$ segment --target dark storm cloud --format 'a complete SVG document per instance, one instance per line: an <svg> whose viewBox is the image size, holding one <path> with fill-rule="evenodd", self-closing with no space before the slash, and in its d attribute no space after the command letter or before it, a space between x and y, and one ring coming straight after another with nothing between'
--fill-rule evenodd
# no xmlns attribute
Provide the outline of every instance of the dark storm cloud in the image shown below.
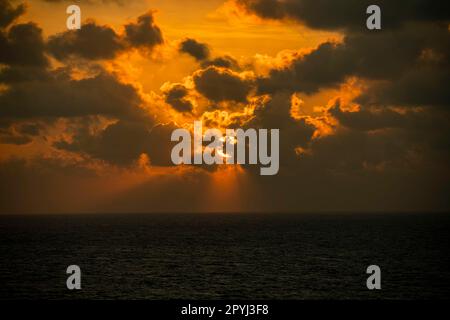
<svg viewBox="0 0 450 320"><path fill-rule="evenodd" d="M146 152L150 159L151 165L160 166L172 166L174 165L171 159L171 152L173 148L178 142L171 142L171 135L173 131L179 128L173 123L166 124L158 124L154 126L151 130L150 135L148 142L148 148Z"/></svg>
<svg viewBox="0 0 450 320"><path fill-rule="evenodd" d="M441 171L445 168L442 155L437 159L430 153L427 144L416 143L411 137L401 130L385 130L378 134L362 131L343 130L333 135L315 141L311 151L311 155L307 155L298 163L299 175L304 181L295 182L300 201L310 202L311 196L316 202L309 205L313 208L325 210L361 210L368 211L389 210L393 211L404 210L441 210L449 205L444 195L448 189L445 182L449 178ZM432 192L424 192L424 188L432 188ZM291 204L295 197L291 197Z"/></svg>
<svg viewBox="0 0 450 320"><path fill-rule="evenodd" d="M202 68L206 68L210 66L213 66L225 68L237 71L240 71L240 67L238 62L233 57L226 55L227 56L223 56L210 59L206 60L201 63Z"/></svg>
<svg viewBox="0 0 450 320"><path fill-rule="evenodd" d="M188 94L188 92L187 88L182 85L175 85L169 89L165 94L165 99L166 103L170 104L174 109L180 112L191 112L193 108L192 104L189 100L185 99Z"/></svg>
<svg viewBox="0 0 450 320"><path fill-rule="evenodd" d="M0 95L0 117L3 123L0 135L0 143L5 144L26 144L41 134L41 127L33 125L33 121L42 120L44 124L59 118L73 119L77 134L71 143L61 141L55 144L57 148L80 153L118 165L128 165L135 161L143 151L149 152L150 138L150 128L154 125L152 116L141 108L142 100L135 87L120 82L114 75L110 74L93 62L90 66L90 70L94 75L81 79L73 79L71 75L72 71L70 67L64 67L54 70L50 70L45 54L46 50L62 61L72 56L92 60L113 58L118 52L125 49L130 45L111 28L90 22L85 24L81 30L69 31L50 37L47 45L42 38L42 31L34 24L17 24L0 33L0 63L5 64L0 72L0 82L8 85ZM97 116L103 116L118 121L96 135L92 134L83 123L89 124ZM148 15L139 18L139 24L128 26L128 36L139 36L139 33L148 31ZM144 39L144 43L133 43L137 46L149 46L150 42Z"/></svg>
<svg viewBox="0 0 450 320"><path fill-rule="evenodd" d="M355 76L368 79L381 80L395 80L403 76L407 72L421 64L421 57L425 50L432 50L436 56L442 56L441 61L436 63L441 67L448 67L450 52L450 34L446 28L434 25L424 25L420 24L399 30L362 34L358 33L347 35L341 43L322 43L318 48L307 54L296 59L289 65L281 69L273 69L268 76L258 80L258 88L260 93L271 93L279 91L297 91L309 94L314 93L322 88L335 87L339 85L349 76ZM430 73L427 78L434 76Z"/></svg>
<svg viewBox="0 0 450 320"><path fill-rule="evenodd" d="M272 96L268 102L258 105L254 113L254 117L246 126L253 128L280 129L280 151L281 166L284 167L292 165L295 161L295 147L306 147L310 141L315 130L314 126L307 123L304 119L296 120L292 118L290 114L291 106L291 98L289 94L285 93L279 93Z"/></svg>
<svg viewBox="0 0 450 320"><path fill-rule="evenodd" d="M51 79L51 75L45 67L46 66L23 66L16 65L12 66L7 66L3 68L0 72L0 83L4 83L7 84L12 85L16 83L27 81L48 81Z"/></svg>
<svg viewBox="0 0 450 320"><path fill-rule="evenodd" d="M382 15L382 24L383 28L396 27L405 22L412 21L448 21L450 18L450 5L448 1L413 0L396 0L398 1L384 0L373 1L367 0L350 0L346 1L324 0L320 1L314 0L236 0L245 10L266 19L273 19L277 20L286 19L295 20L305 24L312 28L334 30L338 29L357 30L365 30L367 17L366 10L369 5L375 4L381 7Z"/></svg>
<svg viewBox="0 0 450 320"><path fill-rule="evenodd" d="M20 118L24 119L42 117L46 118L69 117L76 117L92 115L100 115L125 118L144 118L143 112L139 107L141 100L139 95L132 86L121 83L114 77L104 72L94 77L77 80L73 80L66 74L50 73L51 80L45 81L30 81L17 83L6 91L0 97L0 116L10 118Z"/></svg>
<svg viewBox="0 0 450 320"><path fill-rule="evenodd" d="M32 22L24 24L17 24L10 27L8 31L4 31L0 30L0 64L19 66L44 66L48 63L44 54L45 44L42 34L42 29Z"/></svg>
<svg viewBox="0 0 450 320"><path fill-rule="evenodd" d="M148 149L149 129L147 126L140 122L119 121L116 123L108 126L107 128L97 135L91 134L87 128L82 127L74 137L72 143L62 141L55 144L57 148L75 152L88 154L94 158L100 159L118 165L129 165L138 159L139 155Z"/></svg>
<svg viewBox="0 0 450 320"><path fill-rule="evenodd" d="M439 108L428 109L407 113L401 116L397 112L380 109L376 111L362 109L358 112L332 111L342 124L332 134L310 140L303 146L304 152L295 156L295 160L289 160L287 152L282 158L279 174L270 179L264 180L256 174L252 176L258 187L260 206L266 210L291 211L307 210L340 211L393 211L448 210L449 202L447 197L449 176L447 168L450 157L450 118L448 113ZM286 130L280 129L280 142L287 139L293 141L290 134L287 138ZM280 145L280 156L285 148Z"/></svg>
<svg viewBox="0 0 450 320"><path fill-rule="evenodd" d="M320 45L317 49L303 57L295 60L289 65L282 69L275 69L271 71L268 77L258 79L258 91L261 93L274 93L278 91L296 91L308 93L313 93L324 87L330 87L339 85L344 80L346 76L352 72L353 67L351 57L345 55L345 46L340 44L326 43ZM329 63L324 64L325 60Z"/></svg>
<svg viewBox="0 0 450 320"><path fill-rule="evenodd" d="M415 114L408 114L402 119L394 119L392 114L379 114L366 119L368 126L361 131L361 115L347 115L345 122L347 126L338 130L336 134L317 140L312 144L310 160L315 161L314 165L318 168L328 169L345 175L357 172L363 173L374 169L381 175L385 173L396 176L405 169L412 175L421 175L427 172L434 175L429 178L435 178L435 174L441 174L442 178L449 179L448 173L445 169L450 156L449 148L450 144L449 133L450 116L439 111L433 112L428 111ZM380 127L384 129L375 131L369 130Z"/></svg>
<svg viewBox="0 0 450 320"><path fill-rule="evenodd" d="M78 30L70 30L51 37L48 42L48 49L50 53L58 59L63 60L72 56L76 56L91 60L102 59L109 59L114 58L116 54L124 48L119 36L115 32L114 30L107 26L100 26L93 22L83 24L82 28Z"/></svg>
<svg viewBox="0 0 450 320"><path fill-rule="evenodd" d="M207 45L199 42L194 39L187 38L189 39L186 39L180 43L179 51L190 55L196 59L198 61L204 60L208 58L210 54L210 51Z"/></svg>
<svg viewBox="0 0 450 320"><path fill-rule="evenodd" d="M413 69L407 72L395 81L373 85L366 91L361 94L356 100L359 103L366 105L383 105L406 106L418 107L419 106L437 106L450 107L450 91L447 89L450 82L450 72L446 68L431 67L425 66L419 68Z"/></svg>
<svg viewBox="0 0 450 320"><path fill-rule="evenodd" d="M249 81L245 80L228 70L214 67L208 67L207 69L197 72L194 76L194 81L197 91L199 92L207 98L215 102L226 101L245 102L251 89L251 85Z"/></svg>
<svg viewBox="0 0 450 320"><path fill-rule="evenodd" d="M314 127L305 120L294 120L289 116L291 104L289 92L274 93L268 102L257 107L254 118L248 125L249 127L280 128L280 170L278 176L265 180L250 168L245 167L259 187L257 192L261 195L258 208L270 211L326 210L330 211L343 210L422 210L427 207L437 211L449 207L445 194L448 189L448 175L445 170L450 154L450 120L449 113L441 108L430 107L418 110L409 109L405 112L394 111L383 106L376 109L362 107L358 112L341 111L339 102L329 110L329 114L338 119L341 125L330 135L312 139ZM421 185L426 185L435 191L423 192ZM302 147L301 155L294 152L295 147ZM415 198L413 202L405 193Z"/></svg>
<svg viewBox="0 0 450 320"><path fill-rule="evenodd" d="M403 160L406 155L405 151L411 147L412 143L398 132L394 131L384 131L377 134L371 134L365 131L357 131L341 129L335 134L316 141L312 146L313 152L310 160L316 161L314 165L325 170L333 170L339 174L350 174L359 171L364 171L366 165L369 164L375 165L395 161L399 162ZM398 139L390 139L395 135Z"/></svg>
<svg viewBox="0 0 450 320"><path fill-rule="evenodd" d="M61 149L88 155L93 158L102 160L114 165L123 166L129 166L135 164L141 154L147 154L152 165L163 166L169 166L173 165L170 158L171 150L174 144L170 142L171 133L176 127L172 124L159 124L152 127L151 123L145 123L142 121L131 121L122 120L110 125L99 133L92 133L88 127L80 127L74 136L71 142L61 141L55 143L54 146Z"/></svg>
<svg viewBox="0 0 450 320"><path fill-rule="evenodd" d="M236 59L228 55L221 56L213 58L210 58L211 55L210 50L208 45L204 43L201 43L194 39L188 38L181 42L179 47L179 51L190 55L196 59L196 60L201 62L201 66L205 69L211 66L220 67L229 69L239 71L240 67Z"/></svg>
<svg viewBox="0 0 450 320"><path fill-rule="evenodd" d="M25 12L25 6L24 4L20 4L16 6L13 6L9 0L0 0L0 28L3 28L8 26L17 18Z"/></svg>
<svg viewBox="0 0 450 320"><path fill-rule="evenodd" d="M409 109L401 111L380 107L376 108L372 107L361 107L359 111L353 112L343 111L338 103L327 111L339 121L342 126L348 129L347 133L362 131L367 131L372 136L380 134L383 135L383 132L390 132L391 139L399 139L405 145L415 145L417 150L418 146L422 149L426 149L426 153L437 155L436 159L449 157L450 143L450 113L446 109L439 107L432 107L416 109Z"/></svg>
<svg viewBox="0 0 450 320"><path fill-rule="evenodd" d="M82 28L78 30L70 30L50 37L47 46L49 52L55 57L61 61L70 57L79 57L90 60L112 59L119 53L130 48L138 48L151 49L157 45L163 43L163 38L160 28L154 23L153 12L139 16L137 22L125 25L125 35L118 35L111 27L99 25L93 22L84 23Z"/></svg>
<svg viewBox="0 0 450 320"><path fill-rule="evenodd" d="M389 128L393 128L401 126L407 121L407 118L403 115L395 111L387 109L382 109L377 112L373 112L369 110L363 109L356 112L346 112L341 110L339 101L333 107L329 109L329 113L338 120L343 125L354 129L363 130L371 130Z"/></svg>
<svg viewBox="0 0 450 320"><path fill-rule="evenodd" d="M125 40L134 47L138 47L150 49L164 42L161 30L154 22L153 12L151 11L143 15L139 16L136 23L132 23L125 25Z"/></svg>
<svg viewBox="0 0 450 320"><path fill-rule="evenodd" d="M302 145L297 142L296 135L281 129L280 134L287 146L280 146L281 161L280 174L268 185L261 184L263 192L273 194L284 202L286 210L298 206L299 198L303 203L299 206L316 210L359 210L421 210L417 208L447 209L449 204L445 197L449 176L446 169L450 154L450 116L446 107L450 102L448 91L450 51L450 36L447 25L428 22L426 17L404 19L394 30L384 23L382 32L356 32L357 25L333 22L333 13L323 9L322 12L332 19L319 27L332 29L337 26L348 29L341 43L324 43L308 54L299 57L283 68L272 70L268 76L257 80L258 93L270 93L274 97L283 93L288 96L294 92L312 94L326 88L338 88L349 76L369 80L366 88L356 100L362 107L356 112L341 111L339 103L329 110L329 114L338 120L340 125L333 134L315 139L306 139ZM299 155L293 155L292 148L300 145L305 151ZM435 191L424 193L420 185L426 185ZM410 108L401 112L393 107L422 107L418 109ZM266 15L277 14L277 9L272 9ZM317 22L306 22L311 26L319 26ZM274 115L268 118L273 122L278 118ZM327 199L327 205L322 202L323 198ZM345 5L336 1L335 5ZM285 190L295 190L294 194ZM286 123L279 119L278 124ZM365 21L360 22L365 28Z"/></svg>

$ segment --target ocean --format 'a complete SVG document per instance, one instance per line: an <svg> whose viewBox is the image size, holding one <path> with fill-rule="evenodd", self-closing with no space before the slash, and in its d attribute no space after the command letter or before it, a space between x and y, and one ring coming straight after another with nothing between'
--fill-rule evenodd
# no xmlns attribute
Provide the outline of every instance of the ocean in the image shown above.
<svg viewBox="0 0 450 320"><path fill-rule="evenodd" d="M150 214L58 215L0 216L0 299L425 299L450 297L450 275L448 247L450 235L450 214L367 214L322 213L314 214L212 214ZM66 267L77 264L81 269L81 290L67 290L66 285ZM366 267L377 264L381 269L381 290L368 290L366 286Z"/></svg>

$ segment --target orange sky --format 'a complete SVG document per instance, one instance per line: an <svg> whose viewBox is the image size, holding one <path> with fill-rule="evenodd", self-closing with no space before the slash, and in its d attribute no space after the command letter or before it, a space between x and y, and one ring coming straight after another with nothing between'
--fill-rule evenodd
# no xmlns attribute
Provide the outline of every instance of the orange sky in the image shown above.
<svg viewBox="0 0 450 320"><path fill-rule="evenodd" d="M384 205L394 208L401 199L406 207L411 207L398 191L418 185L407 181L411 176L421 181L436 180L441 183L444 156L431 147L445 140L428 132L412 132L431 125L419 121L440 121L444 136L446 115L434 103L445 99L428 86L447 78L441 74L446 61L445 31L422 26L415 32L400 28L373 33L355 31L352 23L346 24L347 15L331 22L343 22L341 26L319 28L304 20L303 12L292 12L279 19L264 19L237 7L234 0L101 0L81 1L82 27L95 21L96 28L109 31L119 40L119 48L107 57L86 57L67 43L66 10L71 1L27 0L25 13L0 30L3 42L15 51L14 35L9 34L14 26L30 27L27 22L32 21L43 30L42 53L45 63L28 69L29 65L15 61L28 55L24 52L1 56L0 75L9 68L20 75L29 71L30 79L0 83L0 99L7 102L0 124L0 178L5 175L13 180L0 186L8 191L11 183L20 193L8 196L5 192L6 203L2 208L24 212L168 211L191 210L203 211L288 210L367 208L375 210ZM215 169L174 167L164 162L170 141L167 134L174 126L189 128L195 120L203 120L205 127L255 124L267 128L281 128L281 174L271 180L258 177L250 169L236 166ZM129 40L125 25L139 27L139 16L152 19L152 25L144 25L145 33L161 29L163 41L144 47ZM213 92L202 91L200 82L209 69L217 83L212 88L217 92L231 83L230 93L245 91L242 97L215 98ZM193 39L210 51L208 58L196 59L194 54L181 50L181 43L188 38ZM361 109L360 96L381 95L386 88L392 90L392 96ZM170 93L177 88L183 90L181 100L191 109L181 110L168 100ZM230 57L237 61L237 67L211 66L207 64L219 57ZM50 47L51 40L56 38L69 54L60 58ZM401 46L397 40L405 38L409 42L418 41L417 51L415 46ZM384 194L373 180L393 190L392 196ZM39 134L31 134L21 128L37 124ZM145 135L145 144L135 153L136 140L142 139ZM423 206L429 205L432 195L424 195ZM27 190L26 202L20 201L22 188ZM432 80L417 84L423 73ZM95 172L87 178L77 170ZM264 91L264 80L270 80L269 90ZM79 94L78 105L68 100ZM368 189L374 195L372 200L365 199ZM331 201L323 201L322 196L328 192ZM175 202L169 195L174 189L177 195ZM33 110L35 99L42 110ZM48 77L42 81L37 70ZM429 165L436 157L440 164ZM410 92L411 83L419 88ZM353 196L354 189L364 194ZM432 39L421 40L428 33ZM16 7L22 1L12 1ZM386 44L388 49L377 49Z"/></svg>
<svg viewBox="0 0 450 320"><path fill-rule="evenodd" d="M139 82L143 85L146 90L158 90L165 81L178 82L184 77L192 73L197 67L191 57L174 57L173 50L181 40L187 37L209 44L214 55L229 54L245 63L249 63L258 58L259 60L273 58L283 51L293 51L313 49L322 42L332 39L340 39L341 35L335 32L316 31L294 23L267 22L255 17L251 17L238 12L231 3L227 3L223 0L213 0L209 1L199 0L132 0L123 5L119 5L113 2L104 4L88 3L80 5L82 12L82 20L93 19L100 24L107 24L113 27L118 32L122 32L123 24L132 20L143 13L151 9L156 11L156 22L161 27L167 46L156 53L154 59L136 56L123 58L138 77ZM38 22L47 36L66 31L66 16L65 12L68 2L54 3L30 0L27 13L20 20L25 21L31 20ZM189 9L179 10L184 7Z"/></svg>

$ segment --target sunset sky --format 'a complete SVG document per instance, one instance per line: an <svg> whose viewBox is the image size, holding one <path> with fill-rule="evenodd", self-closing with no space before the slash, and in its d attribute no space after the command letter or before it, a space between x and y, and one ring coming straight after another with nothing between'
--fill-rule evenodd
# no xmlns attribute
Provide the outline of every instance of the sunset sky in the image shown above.
<svg viewBox="0 0 450 320"><path fill-rule="evenodd" d="M450 90L450 9L445 1L375 1L382 9L382 30L372 32L366 28L366 7L374 1L296 0L93 0L86 1L40 0L18 1L0 0L0 213L181 212L205 212L426 211L449 211ZM170 133L177 128L191 129L197 119L210 128L280 128L280 170L277 176L261 176L255 166L226 165L212 167L198 166L174 166L170 160ZM69 31L66 27L66 7L74 2L81 7L82 29Z"/></svg>

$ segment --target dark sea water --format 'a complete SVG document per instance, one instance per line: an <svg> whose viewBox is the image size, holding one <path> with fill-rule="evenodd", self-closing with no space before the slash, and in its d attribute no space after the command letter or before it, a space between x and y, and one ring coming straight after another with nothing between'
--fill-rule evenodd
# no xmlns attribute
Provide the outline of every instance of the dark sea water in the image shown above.
<svg viewBox="0 0 450 320"><path fill-rule="evenodd" d="M0 216L0 298L58 299L63 298L104 299L242 299L352 299L369 298L408 299L449 298L450 286L449 251L450 215L444 214L264 214L155 214L147 215L108 215L22 216ZM73 264L80 265L82 272L82 290L74 292L66 289L66 267ZM369 291L366 287L366 267L372 264L380 265L382 290Z"/></svg>

